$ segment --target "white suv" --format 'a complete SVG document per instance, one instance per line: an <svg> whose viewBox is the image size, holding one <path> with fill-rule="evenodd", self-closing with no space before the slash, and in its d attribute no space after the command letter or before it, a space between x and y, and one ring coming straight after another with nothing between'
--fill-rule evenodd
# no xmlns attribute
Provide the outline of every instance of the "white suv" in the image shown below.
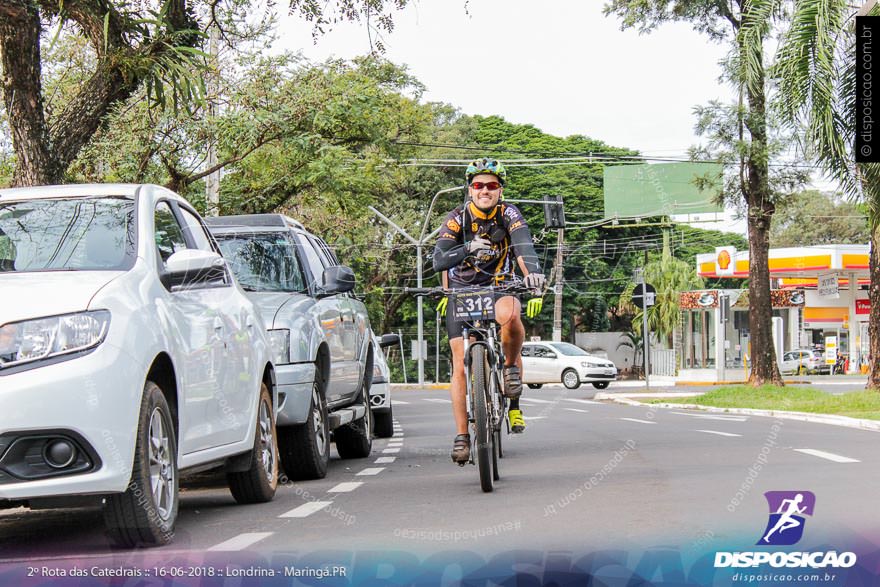
<svg viewBox="0 0 880 587"><path fill-rule="evenodd" d="M162 544L171 539L178 508L179 471L198 466L225 465L230 490L238 502L251 503L272 500L277 485L278 467L274 413L274 376L263 323L254 307L236 283L199 216L185 200L167 189L150 185L79 185L0 190L0 389L0 506L75 505L96 497L104 504L105 520L113 542L124 546Z"/></svg>

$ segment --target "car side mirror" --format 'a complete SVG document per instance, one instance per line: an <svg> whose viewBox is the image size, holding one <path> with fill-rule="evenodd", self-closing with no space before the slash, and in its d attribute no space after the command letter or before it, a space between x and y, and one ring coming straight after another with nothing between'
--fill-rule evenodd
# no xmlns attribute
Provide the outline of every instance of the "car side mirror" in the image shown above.
<svg viewBox="0 0 880 587"><path fill-rule="evenodd" d="M226 278L226 260L217 253L194 249L184 249L171 255L165 263L165 270L162 276L162 282L169 288L191 285Z"/></svg>
<svg viewBox="0 0 880 587"><path fill-rule="evenodd" d="M553 353L549 353L547 356L547 358L551 359L555 359L557 358L557 354Z"/></svg>
<svg viewBox="0 0 880 587"><path fill-rule="evenodd" d="M390 334L385 334L380 338L380 342L379 344L380 348L386 348L399 345L400 343L400 338L397 334L389 333Z"/></svg>
<svg viewBox="0 0 880 587"><path fill-rule="evenodd" d="M323 273L323 285L319 292L318 297L327 297L341 293L345 293L353 290L355 286L355 276L353 271L350 267L339 265L326 268Z"/></svg>

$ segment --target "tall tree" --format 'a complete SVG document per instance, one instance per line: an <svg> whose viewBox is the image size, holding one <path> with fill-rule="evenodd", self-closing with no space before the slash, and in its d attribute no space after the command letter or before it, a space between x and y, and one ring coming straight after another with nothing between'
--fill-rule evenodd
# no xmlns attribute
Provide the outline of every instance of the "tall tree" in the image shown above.
<svg viewBox="0 0 880 587"><path fill-rule="evenodd" d="M744 44L738 34L742 26L754 17L751 0L613 0L605 6L605 13L621 17L623 28L635 27L641 32L649 32L666 22L685 21L714 40L729 40L732 44L732 54L735 65L749 63L749 78L745 79L741 66L732 69L732 81L742 89L742 103L740 121L743 140L747 139L749 148L741 150L742 158L739 170L739 190L746 213L749 237L750 264L749 277L750 301L749 324L753 354L749 382L755 386L767 383L782 385L782 379L777 366L772 338L771 321L770 280L768 263L770 227L775 205L771 190L768 145L766 75L763 58L763 45L768 29L756 29L752 44Z"/></svg>
<svg viewBox="0 0 880 587"><path fill-rule="evenodd" d="M63 182L68 167L103 124L111 110L128 99L143 87L154 104L180 107L202 99L205 93L203 75L207 68L205 56L201 51L207 27L212 24L221 27L234 26L239 19L235 14L248 11L250 0L161 0L157 2L134 0L76 0L70 3L51 0L0 0L0 62L2 66L2 92L15 155L15 169L12 183L16 185L35 185ZM70 31L87 39L93 67L80 87L55 114L46 110L48 97L43 86L43 39L51 37L49 26L56 23L59 32ZM327 3L310 0L292 0L291 10L314 22L316 36L334 23L344 20L366 20L371 31L390 30L393 24L390 11L406 4L406 0L343 0Z"/></svg>
<svg viewBox="0 0 880 587"><path fill-rule="evenodd" d="M783 10L789 10L788 26L779 45L774 73L779 85L778 98L775 102L784 120L796 128L804 128L804 147L807 154L815 158L830 175L838 180L851 198L862 200L867 216L871 240L870 269L871 276L869 330L871 362L867 388L880 390L880 163L856 164L853 151L856 129L856 79L855 22L853 9L847 0L752 0L757 17L742 30L742 44L754 47L774 15ZM876 15L878 11L873 1L866 1L859 13Z"/></svg>
<svg viewBox="0 0 880 587"><path fill-rule="evenodd" d="M189 99L199 94L199 86L190 71L199 69L198 55L193 50L199 43L198 26L186 0L167 0L158 11L148 11L131 2L111 2L103 0L78 0L74 2L0 0L0 53L2 57L4 105L9 118L16 161L16 167L13 182L17 185L35 185L61 182L66 168L96 131L112 106L128 98L143 83L151 83L153 98L164 99L163 89L166 82L172 90L172 99ZM56 19L60 26L73 26L87 39L96 58L92 74L59 113L50 120L47 116L41 76L42 70L41 40L46 36L46 24Z"/></svg>
<svg viewBox="0 0 880 587"><path fill-rule="evenodd" d="M863 244L869 241L870 236L863 207L815 190L809 190L794 195L778 207L771 230L771 246L776 247L790 247L829 244Z"/></svg>

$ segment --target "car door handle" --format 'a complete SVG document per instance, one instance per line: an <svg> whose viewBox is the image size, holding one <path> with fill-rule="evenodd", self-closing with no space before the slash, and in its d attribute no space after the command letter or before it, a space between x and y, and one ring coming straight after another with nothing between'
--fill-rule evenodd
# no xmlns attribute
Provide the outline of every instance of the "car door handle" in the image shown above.
<svg viewBox="0 0 880 587"><path fill-rule="evenodd" d="M213 324L214 329L218 334L222 333L224 326L222 320L218 317L216 317Z"/></svg>
<svg viewBox="0 0 880 587"><path fill-rule="evenodd" d="M246 328L249 330L253 330L254 326L253 316L247 316L246 321Z"/></svg>

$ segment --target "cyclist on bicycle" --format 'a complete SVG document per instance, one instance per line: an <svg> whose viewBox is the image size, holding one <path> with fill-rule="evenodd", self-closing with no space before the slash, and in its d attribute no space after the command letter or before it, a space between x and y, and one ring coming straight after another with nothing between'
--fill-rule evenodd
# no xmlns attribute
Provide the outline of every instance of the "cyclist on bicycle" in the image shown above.
<svg viewBox="0 0 880 587"><path fill-rule="evenodd" d="M513 268L518 265L524 276L523 285L535 290L543 289L545 282L525 219L516 206L502 202L503 187L506 182L506 170L499 161L487 157L471 162L466 171L469 195L469 202L451 211L444 220L433 255L434 271L447 271L448 288L453 289L473 286L500 285L518 281ZM505 395L511 400L508 416L512 432L524 432L525 424L519 404L522 387L520 355L525 332L520 316L521 304L516 296L503 296L495 301L495 318L500 326L501 343L506 360L503 370ZM452 355L451 399L457 431L452 452L452 460L458 463L468 462L470 455L470 444L466 408L466 386L464 368L464 347L461 322L457 322L447 315L446 324Z"/></svg>

